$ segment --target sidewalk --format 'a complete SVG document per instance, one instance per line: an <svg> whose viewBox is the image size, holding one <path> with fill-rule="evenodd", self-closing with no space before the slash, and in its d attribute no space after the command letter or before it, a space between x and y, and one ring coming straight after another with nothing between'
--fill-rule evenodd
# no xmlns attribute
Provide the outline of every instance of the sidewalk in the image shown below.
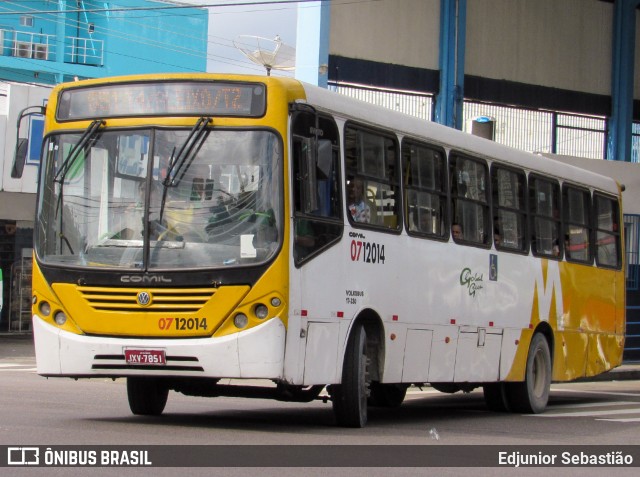
<svg viewBox="0 0 640 477"><path fill-rule="evenodd" d="M29 357L35 357L33 338L31 332L21 333L4 333L0 332L0 359L6 358ZM616 368L606 373L594 377L584 378L577 380L582 382L597 381L611 381L634 380L640 380L640 363L628 363Z"/></svg>
<svg viewBox="0 0 640 477"><path fill-rule="evenodd" d="M579 379L578 382L610 381L635 380L640 380L640 363L632 363L628 364L624 364L605 373L592 377Z"/></svg>

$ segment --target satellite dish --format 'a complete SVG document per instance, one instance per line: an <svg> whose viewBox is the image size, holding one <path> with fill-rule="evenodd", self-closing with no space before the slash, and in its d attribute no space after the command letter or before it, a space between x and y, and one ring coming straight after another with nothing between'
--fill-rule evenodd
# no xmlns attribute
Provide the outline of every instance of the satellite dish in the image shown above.
<svg viewBox="0 0 640 477"><path fill-rule="evenodd" d="M234 46L244 54L252 62L262 66L266 69L268 77L272 69L281 70L293 70L295 67L295 48L284 44L278 35L273 39L250 35L239 35L233 42Z"/></svg>

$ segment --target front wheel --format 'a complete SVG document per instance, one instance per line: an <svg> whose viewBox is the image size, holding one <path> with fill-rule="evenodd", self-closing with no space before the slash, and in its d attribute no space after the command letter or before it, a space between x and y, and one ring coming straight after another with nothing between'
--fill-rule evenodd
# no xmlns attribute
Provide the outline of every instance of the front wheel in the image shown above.
<svg viewBox="0 0 640 477"><path fill-rule="evenodd" d="M156 378L130 377L127 380L127 392L128 400L131 412L136 415L158 415L162 414L167 401L169 389L162 381Z"/></svg>
<svg viewBox="0 0 640 477"><path fill-rule="evenodd" d="M337 424L344 427L363 428L367 422L367 403L369 392L369 387L367 367L367 356L366 333L364 328L361 324L357 324L350 335L344 360L341 384L331 386L332 405Z"/></svg>
<svg viewBox="0 0 640 477"><path fill-rule="evenodd" d="M540 333L536 333L533 337L530 346L526 364L525 379L523 382L513 383L509 383L508 390L509 394L508 401L511 405L513 410L517 412L536 414L544 411L548 402L550 390L552 367L552 360L549 345L544 335Z"/></svg>

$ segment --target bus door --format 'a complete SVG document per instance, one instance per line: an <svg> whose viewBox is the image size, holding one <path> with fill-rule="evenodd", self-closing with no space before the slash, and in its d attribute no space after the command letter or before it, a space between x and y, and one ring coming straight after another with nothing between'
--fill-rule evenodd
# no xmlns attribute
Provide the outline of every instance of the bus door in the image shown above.
<svg viewBox="0 0 640 477"><path fill-rule="evenodd" d="M340 247L332 247L340 241L344 228L342 210L340 168L340 140L337 126L332 117L319 114L308 105L294 104L292 108L292 141L291 172L292 176L293 240L292 254L295 267L291 276L292 303L299 303L298 309L304 310L300 325L305 339L301 344L299 363L304 363L304 368L298 371L306 384L330 383L336 381L338 374L338 349L341 321L334 311L344 303L344 288L340 289L340 267L344 266L340 253Z"/></svg>

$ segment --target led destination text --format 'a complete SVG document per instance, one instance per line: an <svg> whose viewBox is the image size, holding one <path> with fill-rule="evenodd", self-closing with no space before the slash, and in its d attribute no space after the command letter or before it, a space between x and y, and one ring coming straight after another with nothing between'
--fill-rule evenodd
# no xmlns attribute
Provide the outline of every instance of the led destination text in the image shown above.
<svg viewBox="0 0 640 477"><path fill-rule="evenodd" d="M99 86L69 89L63 92L60 97L56 114L57 120L69 120L137 116L189 116L196 115L229 116L243 116L258 117L264 115L266 102L264 85L259 84L226 83L210 82L158 82L150 83L108 84Z"/></svg>

